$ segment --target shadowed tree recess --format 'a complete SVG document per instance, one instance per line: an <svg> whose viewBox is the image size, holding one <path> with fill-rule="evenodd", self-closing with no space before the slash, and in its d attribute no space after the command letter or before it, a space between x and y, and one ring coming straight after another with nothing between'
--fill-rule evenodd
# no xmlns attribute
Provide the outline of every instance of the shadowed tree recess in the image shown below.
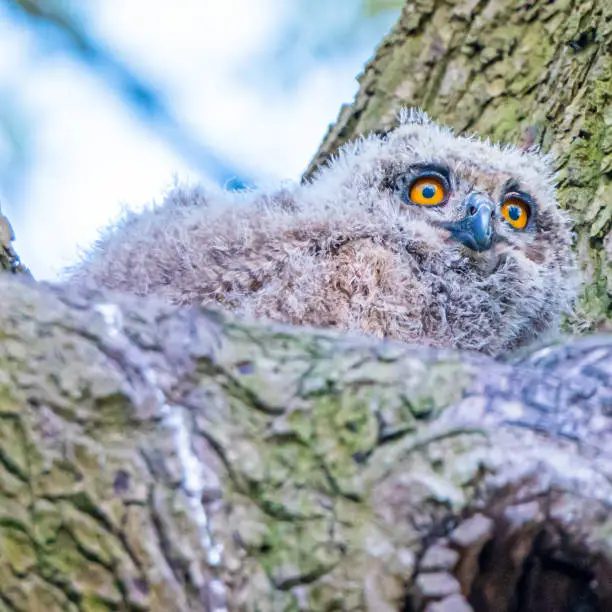
<svg viewBox="0 0 612 612"><path fill-rule="evenodd" d="M612 269L609 262L612 247L612 4L607 0L580 2L537 0L526 2L502 2L495 0L458 0L447 2L409 0L398 22L360 76L360 89L353 104L343 108L307 172L311 172L347 140L372 131L383 131L393 126L399 107L406 105L422 107L437 121L451 126L459 132L478 132L481 136L525 146L536 144L555 155L559 176L559 200L575 218L576 246L588 281L573 327L580 329L606 326L612 314Z"/></svg>
<svg viewBox="0 0 612 612"><path fill-rule="evenodd" d="M526 612L602 611L612 609L612 337L596 336L530 351L502 362L474 354L418 348L296 328L248 324L205 309L172 307L153 300L71 292L34 283L22 274L2 274L0 286L0 611L71 611L326 610ZM591 281L580 314L594 324L608 316L608 269L604 263L610 222L609 191L612 117L609 98L611 9L603 1L586 3L409 2L399 23L366 70L355 104L345 110L323 144L320 161L351 135L391 126L398 106L416 103L460 131L478 129L499 139L541 144L558 154L562 200L577 217L577 246ZM9 224L0 225L0 268L14 270L17 264Z"/></svg>

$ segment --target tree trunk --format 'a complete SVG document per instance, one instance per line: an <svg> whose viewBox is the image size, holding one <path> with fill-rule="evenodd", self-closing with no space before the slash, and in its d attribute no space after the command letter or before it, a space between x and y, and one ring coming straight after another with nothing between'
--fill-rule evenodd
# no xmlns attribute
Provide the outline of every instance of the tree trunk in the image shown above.
<svg viewBox="0 0 612 612"><path fill-rule="evenodd" d="M398 23L383 42L359 79L361 87L353 104L342 108L336 124L331 127L307 174L329 157L341 144L359 134L389 129L395 122L396 113L401 106L420 106L435 119L461 132L477 131L480 135L520 145L538 144L555 155L559 174L559 199L575 218L576 246L588 282L572 327L581 329L605 326L612 317L612 268L609 260L612 249L612 19L612 3L608 0L537 0L506 2L495 0L451 0L443 3L430 0L409 0Z"/></svg>
<svg viewBox="0 0 612 612"><path fill-rule="evenodd" d="M0 610L181 610L469 610L467 600L475 610L564 610L581 602L602 610L612 606L612 501L611 406L612 337L595 338L547 349L505 364L474 354L402 346L329 333L243 323L201 308L181 309L144 299L68 293L2 274L0 288Z"/></svg>

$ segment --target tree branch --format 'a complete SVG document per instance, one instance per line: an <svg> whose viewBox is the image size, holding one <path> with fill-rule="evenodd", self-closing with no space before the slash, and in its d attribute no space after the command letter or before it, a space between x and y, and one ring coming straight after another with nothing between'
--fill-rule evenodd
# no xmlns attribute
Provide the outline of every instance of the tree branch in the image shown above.
<svg viewBox="0 0 612 612"><path fill-rule="evenodd" d="M0 492L4 500L0 530L0 580L6 607L33 609L51 600L57 609L207 610L212 609L421 609L487 598L501 610L519 592L535 593L552 583L550 577L531 569L537 559L562 559L564 571L555 573L555 585L607 601L606 581L588 586L607 567L610 556L610 419L612 338L602 337L545 349L505 365L477 355L404 346L330 333L244 323L201 308L177 309L153 300L65 292L4 275L0 280Z"/></svg>

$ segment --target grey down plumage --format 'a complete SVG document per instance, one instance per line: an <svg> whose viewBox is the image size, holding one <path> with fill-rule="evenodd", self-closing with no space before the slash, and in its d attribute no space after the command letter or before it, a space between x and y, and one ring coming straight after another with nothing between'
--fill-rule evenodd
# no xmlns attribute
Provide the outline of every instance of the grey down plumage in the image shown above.
<svg viewBox="0 0 612 612"><path fill-rule="evenodd" d="M577 286L569 220L557 204L549 159L537 153L454 135L449 129L436 125L418 110L401 113L399 126L385 135L372 135L348 144L311 181L272 192L232 193L177 186L167 194L161 205L128 215L107 230L79 265L70 271L70 282L140 294L155 294L175 304L216 303L240 315L311 326L334 327L438 347L458 347L498 354L523 344L558 326L562 312L570 307ZM433 172L446 187L446 200L439 206L422 206L409 199L415 179ZM530 203L529 223L517 231L499 211L509 191L523 193ZM461 233L469 221L469 232L484 241L479 249ZM485 203L476 217L473 203ZM434 187L425 185L424 195L434 194ZM488 226L471 223L477 218Z"/></svg>

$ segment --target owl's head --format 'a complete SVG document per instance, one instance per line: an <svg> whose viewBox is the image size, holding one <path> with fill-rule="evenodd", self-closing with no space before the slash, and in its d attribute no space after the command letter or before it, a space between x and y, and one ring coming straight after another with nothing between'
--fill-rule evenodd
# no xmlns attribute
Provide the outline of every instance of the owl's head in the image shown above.
<svg viewBox="0 0 612 612"><path fill-rule="evenodd" d="M374 217L384 214L405 238L405 248L419 255L421 269L446 267L456 283L466 282L468 292L487 285L492 300L524 313L513 323L515 336L526 335L520 328L530 325L544 329L571 303L577 287L570 221L556 201L552 160L534 150L522 150L469 137L455 136L450 129L436 125L422 111L401 112L399 127L382 136L374 135L348 145L318 178L328 193L354 194L350 200L363 211L367 208Z"/></svg>
<svg viewBox="0 0 612 612"><path fill-rule="evenodd" d="M510 146L502 146L470 137L455 136L450 129L436 125L423 112L411 110L400 113L400 126L385 135L366 138L346 146L340 156L332 162L329 174L324 171L319 178L324 183L335 182L338 190L352 189L359 195L352 200L355 205L374 209L383 207L396 209L411 221L422 221L441 231L440 236L450 238L464 254L482 260L503 250L504 245L522 250L529 259L541 264L552 253L570 255L571 233L567 215L559 207L555 197L554 178L550 159L532 150L523 151Z"/></svg>

